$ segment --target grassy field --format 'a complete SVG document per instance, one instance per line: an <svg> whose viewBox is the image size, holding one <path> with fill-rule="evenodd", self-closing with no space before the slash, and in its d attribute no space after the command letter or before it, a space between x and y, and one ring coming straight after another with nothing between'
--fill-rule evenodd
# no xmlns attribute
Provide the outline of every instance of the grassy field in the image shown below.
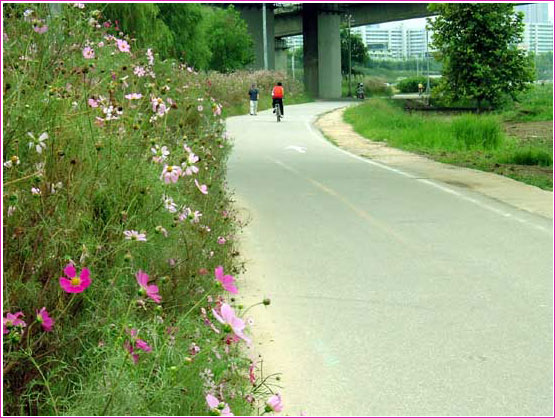
<svg viewBox="0 0 555 418"><path fill-rule="evenodd" d="M507 135L503 128L505 118L526 118L533 114L537 120L549 114L533 101L522 105L518 110L512 109L500 114L488 114L434 115L415 112L408 114L403 109L403 102L375 99L347 110L344 117L347 122L352 124L356 131L367 138L377 141L384 141L391 146L425 155L442 162L494 172L549 190L553 188L552 174L553 168L553 139L544 137L523 139ZM537 101L545 103L546 91L529 93L538 97Z"/></svg>
<svg viewBox="0 0 555 418"><path fill-rule="evenodd" d="M510 103L500 112L503 120L508 121L520 122L541 121L553 121L553 84L547 83L542 85L536 85L527 92L523 93L518 97L518 101Z"/></svg>
<svg viewBox="0 0 555 418"><path fill-rule="evenodd" d="M61 15L51 15L47 4L13 4L4 6L3 139L3 415L146 415L179 416L219 414L218 402L228 403L235 415L252 415L263 410L272 390L271 379L263 385L257 361L247 357L243 311L230 285L230 274L239 278L243 270L234 238L239 226L225 187L226 161L231 145L223 126L222 107L247 96L244 86L252 82L274 81L279 74L240 72L234 75L202 74L182 63L157 59L156 51L136 49L132 39L123 35L87 4L81 8L65 3ZM226 303L234 309L237 320L220 321ZM217 396L216 406L205 397ZM227 276L216 274L220 265Z"/></svg>

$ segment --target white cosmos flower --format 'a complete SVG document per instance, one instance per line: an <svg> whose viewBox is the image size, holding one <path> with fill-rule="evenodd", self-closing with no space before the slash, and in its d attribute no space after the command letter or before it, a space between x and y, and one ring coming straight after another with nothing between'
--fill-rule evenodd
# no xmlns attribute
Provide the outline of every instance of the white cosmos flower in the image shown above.
<svg viewBox="0 0 555 418"><path fill-rule="evenodd" d="M47 132L43 132L39 137L37 140L32 132L28 132L27 135L33 140L28 143L30 149L34 147L37 153L41 154L46 148L45 142L47 138L48 140L48 136Z"/></svg>

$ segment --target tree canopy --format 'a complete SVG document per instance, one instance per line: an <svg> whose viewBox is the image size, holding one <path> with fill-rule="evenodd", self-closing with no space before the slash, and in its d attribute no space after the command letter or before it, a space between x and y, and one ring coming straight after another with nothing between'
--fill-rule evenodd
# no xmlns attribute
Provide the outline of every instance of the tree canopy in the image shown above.
<svg viewBox="0 0 555 418"><path fill-rule="evenodd" d="M443 75L441 89L447 98L476 100L480 108L486 103L492 106L498 105L504 97L509 96L515 99L519 91L525 90L533 79L533 66L527 54L518 45L522 41L524 26L522 13L515 13L513 5L506 3L450 3L448 4L431 4L430 9L439 14L435 20L429 19L428 24L432 32L432 44L438 51L437 58L443 62Z"/></svg>
<svg viewBox="0 0 555 418"><path fill-rule="evenodd" d="M201 70L215 70L227 72L242 68L253 60L254 56L253 44L245 22L233 6L223 8L191 3L142 3L124 4L104 4L101 8L105 17L114 22L118 21L118 27L124 32L134 36L139 47L153 47L161 58L177 58Z"/></svg>
<svg viewBox="0 0 555 418"><path fill-rule="evenodd" d="M360 35L351 32L350 36L351 50L351 63L353 68L356 65L365 65L369 60L369 56L368 51ZM347 74L349 71L349 32L347 28L343 28L340 33L341 49L341 70L343 74Z"/></svg>

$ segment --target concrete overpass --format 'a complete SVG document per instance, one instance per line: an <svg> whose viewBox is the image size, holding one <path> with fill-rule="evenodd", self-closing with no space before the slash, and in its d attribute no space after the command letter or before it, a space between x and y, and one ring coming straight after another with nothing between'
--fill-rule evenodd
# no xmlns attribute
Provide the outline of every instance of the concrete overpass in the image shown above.
<svg viewBox="0 0 555 418"><path fill-rule="evenodd" d="M340 41L340 24L342 17L351 14L354 19L354 26L373 24L430 16L426 3L313 3L291 4L281 7L268 3L266 7L268 66L272 69L285 69L287 62L286 47L283 37L303 34L304 80L307 91L314 97L332 99L341 97L341 64ZM255 45L255 68L264 68L264 53L261 3L232 3L246 21ZM219 6L226 5L219 2Z"/></svg>

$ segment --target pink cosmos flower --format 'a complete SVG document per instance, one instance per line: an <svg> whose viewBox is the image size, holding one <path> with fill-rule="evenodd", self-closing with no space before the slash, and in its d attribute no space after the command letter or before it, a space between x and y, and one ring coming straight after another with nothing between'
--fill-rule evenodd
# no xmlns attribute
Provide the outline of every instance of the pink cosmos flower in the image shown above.
<svg viewBox="0 0 555 418"><path fill-rule="evenodd" d="M134 74L138 77L143 77L147 74L146 73L145 69L141 66L137 66L135 67L134 68Z"/></svg>
<svg viewBox="0 0 555 418"><path fill-rule="evenodd" d="M166 160L168 155L170 154L170 152L167 147L168 146L164 146L160 147L160 146L156 144L155 146L151 148L151 151L154 155L152 159L152 161L156 163L160 163Z"/></svg>
<svg viewBox="0 0 555 418"><path fill-rule="evenodd" d="M119 39L116 39L117 47L118 48L120 52L129 53L130 51L130 46L127 41Z"/></svg>
<svg viewBox="0 0 555 418"><path fill-rule="evenodd" d="M129 100L138 100L142 98L142 94L138 93L133 93L125 95L125 98Z"/></svg>
<svg viewBox="0 0 555 418"><path fill-rule="evenodd" d="M199 190L201 193L205 195L208 194L208 189L206 185L200 185L198 181L195 179L194 181L196 186Z"/></svg>
<svg viewBox="0 0 555 418"><path fill-rule="evenodd" d="M162 173L160 177L161 181L163 179L166 184L172 183L176 183L178 180L182 172L182 170L179 166L175 166L165 165Z"/></svg>
<svg viewBox="0 0 555 418"><path fill-rule="evenodd" d="M99 105L99 101L93 98L89 98L88 100L88 104L90 107L97 108Z"/></svg>
<svg viewBox="0 0 555 418"><path fill-rule="evenodd" d="M214 396L210 394L207 394L205 399L212 413L216 415L223 416L234 416L230 409L229 405L227 403L221 402Z"/></svg>
<svg viewBox="0 0 555 418"><path fill-rule="evenodd" d="M162 103L158 105L157 110L157 114L161 116L162 116L169 112L170 108L165 105L167 104L164 103Z"/></svg>
<svg viewBox="0 0 555 418"><path fill-rule="evenodd" d="M237 294L239 290L235 287L234 282L235 280L233 276L229 275L224 275L224 273L223 266L218 266L215 270L215 277L218 282L221 283L223 288L227 291L233 294Z"/></svg>
<svg viewBox="0 0 555 418"><path fill-rule="evenodd" d="M7 334L9 333L11 328L16 327L24 327L27 325L26 324L20 317L24 316L23 312L19 311L14 314L8 313L7 312L6 317L3 318L3 334Z"/></svg>
<svg viewBox="0 0 555 418"><path fill-rule="evenodd" d="M217 243L220 245L224 245L226 243L226 239L223 237L219 236L217 239Z"/></svg>
<svg viewBox="0 0 555 418"><path fill-rule="evenodd" d="M193 356L194 356L199 353L201 349L200 348L195 342L191 343L191 344L189 348L189 354Z"/></svg>
<svg viewBox="0 0 555 418"><path fill-rule="evenodd" d="M161 296L158 294L159 290L157 285L148 285L149 277L146 273L140 270L136 274L136 279L141 288L141 293L142 293L152 299L154 302L159 303L161 302Z"/></svg>
<svg viewBox="0 0 555 418"><path fill-rule="evenodd" d="M179 221L189 220L191 224L192 223L199 223L202 216L202 213L198 211L194 211L194 213L190 208L186 207L188 208L184 208L182 213L180 213L178 217Z"/></svg>
<svg viewBox="0 0 555 418"><path fill-rule="evenodd" d="M91 282L90 275L90 271L86 268L82 268L81 275L77 275L77 272L73 264L69 263L64 269L64 274L68 277L60 277L59 280L60 285L65 292L70 293L80 293L90 286Z"/></svg>
<svg viewBox="0 0 555 418"><path fill-rule="evenodd" d="M48 312L47 312L45 307L43 307L40 311L36 311L37 319L37 320L42 326L45 331L48 332L52 331L52 328L54 324L54 320L50 317Z"/></svg>
<svg viewBox="0 0 555 418"><path fill-rule="evenodd" d="M134 230L126 230L128 231L124 231L125 239L127 240L142 241L146 242L147 241L146 234L144 233L139 233L138 231Z"/></svg>
<svg viewBox="0 0 555 418"><path fill-rule="evenodd" d="M155 65L154 64L154 57L153 52L151 48L148 48L146 54L148 60L148 64L151 66Z"/></svg>
<svg viewBox="0 0 555 418"><path fill-rule="evenodd" d="M182 167L184 171L183 175L190 176L199 172L199 168L193 165L199 161L199 157L193 153L191 151L188 156L187 161L182 163Z"/></svg>
<svg viewBox="0 0 555 418"><path fill-rule="evenodd" d="M170 196L163 195L162 199L165 209L167 210L171 213L176 213L177 211L177 206L174 201Z"/></svg>
<svg viewBox="0 0 555 418"><path fill-rule="evenodd" d="M87 59L93 59L95 58L95 54L94 49L89 46L87 46L83 48L82 53L84 58Z"/></svg>
<svg viewBox="0 0 555 418"><path fill-rule="evenodd" d="M33 29L36 33L43 34L47 32L48 28L47 24L42 26L34 26Z"/></svg>
<svg viewBox="0 0 555 418"><path fill-rule="evenodd" d="M235 316L234 310L226 303L221 305L220 314L213 309L212 312L215 318L226 327L229 327L231 331L240 338L250 345L250 340L244 333L245 324L243 320Z"/></svg>
<svg viewBox="0 0 555 418"><path fill-rule="evenodd" d="M266 408L264 409L268 412L280 412L283 410L283 406L282 402L281 397L279 394L275 394L269 398L266 403Z"/></svg>

